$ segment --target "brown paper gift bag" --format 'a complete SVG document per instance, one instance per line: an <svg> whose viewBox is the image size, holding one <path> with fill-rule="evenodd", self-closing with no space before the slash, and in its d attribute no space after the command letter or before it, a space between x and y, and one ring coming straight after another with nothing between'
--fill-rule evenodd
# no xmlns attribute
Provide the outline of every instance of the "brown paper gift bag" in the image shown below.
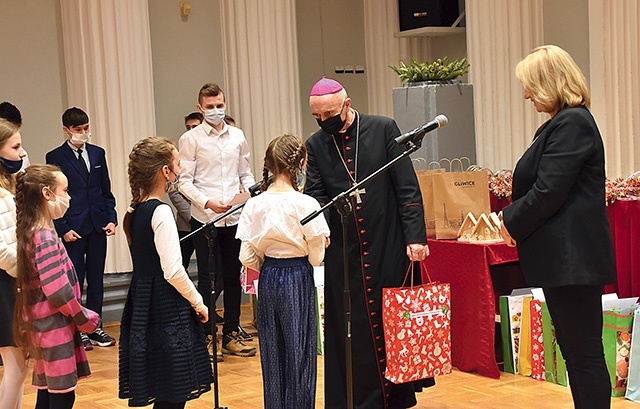
<svg viewBox="0 0 640 409"><path fill-rule="evenodd" d="M466 215L469 211L477 218L483 213L487 214L491 213L488 183L488 175L486 171L475 171L473 172L449 172L432 175L433 197L436 235L436 239L452 239L457 238L457 233Z"/></svg>
<svg viewBox="0 0 640 409"><path fill-rule="evenodd" d="M423 201L424 212L425 216L425 223L427 231L427 238L436 238L435 217L435 211L433 203L433 193L432 176L435 174L443 173L447 170L443 168L428 169L428 165L426 169L416 169L415 171L419 184ZM422 162L427 163L424 159L419 158L414 160L414 167L417 167ZM432 162L438 164L437 162Z"/></svg>

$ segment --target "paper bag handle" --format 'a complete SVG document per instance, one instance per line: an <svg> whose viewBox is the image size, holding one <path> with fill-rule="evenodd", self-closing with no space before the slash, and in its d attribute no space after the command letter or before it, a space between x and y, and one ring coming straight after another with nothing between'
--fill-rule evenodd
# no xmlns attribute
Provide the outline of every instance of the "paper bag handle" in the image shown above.
<svg viewBox="0 0 640 409"><path fill-rule="evenodd" d="M440 162L436 161L432 161L428 163L427 168L428 169L440 169L441 167ZM432 165L435 165L435 168L432 167Z"/></svg>
<svg viewBox="0 0 640 409"><path fill-rule="evenodd" d="M425 158L415 158L413 159L412 160L414 169L417 171L421 164L426 170L428 167L428 166Z"/></svg>
<svg viewBox="0 0 640 409"><path fill-rule="evenodd" d="M428 283L432 283L433 281L430 276L428 270L426 266L426 264L423 264L421 268L423 268L425 273L426 273L427 277L429 281ZM425 284L424 282L423 284Z"/></svg>
<svg viewBox="0 0 640 409"><path fill-rule="evenodd" d="M409 286L413 287L413 280L414 266L414 262L412 261L410 261L408 268L402 283L402 287L404 287L407 281L409 274L411 274L411 285Z"/></svg>
<svg viewBox="0 0 640 409"><path fill-rule="evenodd" d="M410 285L412 288L414 285L413 281L414 273L414 264L417 262L411 261L409 265L403 281L402 286L404 287L410 274L411 279L410 280L411 284ZM430 283L432 283L433 282L426 267L426 265L423 265L424 270Z"/></svg>

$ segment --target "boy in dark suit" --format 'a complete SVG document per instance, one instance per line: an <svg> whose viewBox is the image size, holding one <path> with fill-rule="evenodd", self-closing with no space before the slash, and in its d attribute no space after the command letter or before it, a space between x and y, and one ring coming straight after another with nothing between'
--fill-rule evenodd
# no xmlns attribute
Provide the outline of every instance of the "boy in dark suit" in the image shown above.
<svg viewBox="0 0 640 409"><path fill-rule="evenodd" d="M106 258L107 236L114 235L117 218L115 207L115 199L112 193L104 148L87 143L90 137L88 115L81 109L74 107L65 111L62 117L63 129L67 139L62 145L46 154L46 163L57 165L69 180L68 192L71 197L70 207L63 217L54 221L57 233L61 237L78 276L81 292L86 278L87 285L86 294L86 307L102 315L103 293L103 278ZM92 334L82 334L83 343L86 350L93 349L93 344L103 347L115 345L117 341L100 328Z"/></svg>

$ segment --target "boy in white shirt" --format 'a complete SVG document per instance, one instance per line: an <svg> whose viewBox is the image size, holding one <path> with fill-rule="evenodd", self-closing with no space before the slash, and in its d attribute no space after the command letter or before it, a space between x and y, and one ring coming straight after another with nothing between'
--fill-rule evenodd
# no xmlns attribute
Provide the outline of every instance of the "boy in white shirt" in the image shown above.
<svg viewBox="0 0 640 409"><path fill-rule="evenodd" d="M241 129L227 125L224 120L226 104L225 97L219 86L214 83L207 83L200 89L197 108L204 115L204 123L184 133L179 140L179 151L183 172L179 189L191 202L191 227L193 231L230 209L229 203L242 187L246 190L256 182L249 166L250 153L248 144ZM243 331L239 324L241 294L240 275L241 265L237 257L240 249L240 242L235 237L239 213L235 213L216 223L215 253L217 258L216 263L216 274L222 274L224 289L224 318L222 352L240 356L254 356L257 348L249 346L244 342L252 337ZM204 234L197 234L193 239L196 252L198 272L198 289L210 309L215 310L215 306L209 305L211 288L208 244ZM206 334L211 332L210 326L206 326Z"/></svg>

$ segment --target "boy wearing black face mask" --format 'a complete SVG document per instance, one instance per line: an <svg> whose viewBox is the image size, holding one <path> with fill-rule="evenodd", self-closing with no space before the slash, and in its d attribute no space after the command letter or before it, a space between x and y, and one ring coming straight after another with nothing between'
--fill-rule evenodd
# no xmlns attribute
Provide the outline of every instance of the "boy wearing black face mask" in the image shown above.
<svg viewBox="0 0 640 409"><path fill-rule="evenodd" d="M70 207L64 216L54 221L57 233L61 237L78 276L81 292L86 278L87 285L86 294L86 307L102 315L103 293L103 280L108 236L114 235L117 218L115 207L115 199L111 191L111 186L104 148L88 143L91 134L88 115L80 108L73 107L66 110L62 117L63 129L66 139L62 145L46 154L46 163L59 166L68 179L68 192L71 197ZM116 341L100 328L90 335L82 334L83 343L86 350L93 349L93 344L103 347L115 345Z"/></svg>

